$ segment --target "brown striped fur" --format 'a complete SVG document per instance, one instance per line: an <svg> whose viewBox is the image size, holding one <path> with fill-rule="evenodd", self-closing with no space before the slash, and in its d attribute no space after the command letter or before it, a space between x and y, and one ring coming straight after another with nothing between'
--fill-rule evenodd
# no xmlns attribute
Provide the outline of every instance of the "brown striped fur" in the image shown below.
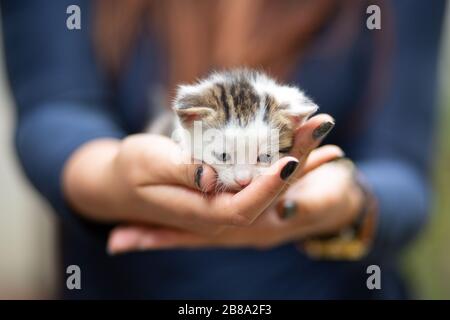
<svg viewBox="0 0 450 320"><path fill-rule="evenodd" d="M213 75L198 84L199 89L186 93L182 93L177 97L175 111L187 127L190 120L202 120L207 127L219 129L224 128L228 123L233 123L241 127L245 127L255 120L261 108L265 109L263 118L271 127L279 129L280 150L287 153L293 145L294 130L296 125L289 113L290 106L285 102L281 103L271 92L258 92L254 84L258 82L260 77L264 82L268 77L258 72L240 69L232 71L224 72ZM305 100L306 104L312 102Z"/></svg>

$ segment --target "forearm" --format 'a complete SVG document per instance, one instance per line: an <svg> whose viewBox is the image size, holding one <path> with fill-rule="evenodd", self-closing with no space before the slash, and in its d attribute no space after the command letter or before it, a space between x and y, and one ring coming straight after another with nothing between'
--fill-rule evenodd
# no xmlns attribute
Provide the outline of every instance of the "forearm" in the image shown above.
<svg viewBox="0 0 450 320"><path fill-rule="evenodd" d="M113 171L114 161L118 153L120 146L120 140L116 139L97 139L83 145L73 153L66 163L63 172L63 191L66 198L72 207L81 215L89 219L102 222L116 222L123 219L125 212L117 209L117 201L120 196L118 183Z"/></svg>

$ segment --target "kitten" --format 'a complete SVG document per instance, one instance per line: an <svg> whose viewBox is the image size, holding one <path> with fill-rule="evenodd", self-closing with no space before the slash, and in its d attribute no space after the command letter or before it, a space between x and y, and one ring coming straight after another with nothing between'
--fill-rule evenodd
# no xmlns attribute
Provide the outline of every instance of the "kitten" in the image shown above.
<svg viewBox="0 0 450 320"><path fill-rule="evenodd" d="M244 69L214 73L195 84L179 86L173 107L176 117L177 135L173 136L189 154L193 158L212 166L217 173L217 182L222 190L238 191L245 187L255 178L268 172L270 165L284 155L288 154L293 145L294 133L295 129L304 122L307 117L317 111L318 107L296 87L279 84L263 73Z"/></svg>

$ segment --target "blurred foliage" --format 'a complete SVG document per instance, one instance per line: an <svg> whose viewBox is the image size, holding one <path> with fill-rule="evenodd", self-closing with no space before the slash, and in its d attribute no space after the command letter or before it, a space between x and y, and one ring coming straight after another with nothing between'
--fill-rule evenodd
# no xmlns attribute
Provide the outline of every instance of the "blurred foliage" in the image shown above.
<svg viewBox="0 0 450 320"><path fill-rule="evenodd" d="M450 94L447 89L450 85L450 71L449 56L450 50L444 50L445 63L441 65L442 78L441 95L441 106L438 124L438 130L437 153L433 168L433 179L434 195L431 219L426 229L416 242L407 250L403 264L404 269L416 297L420 299L450 299L450 124ZM446 37L448 40L448 28Z"/></svg>

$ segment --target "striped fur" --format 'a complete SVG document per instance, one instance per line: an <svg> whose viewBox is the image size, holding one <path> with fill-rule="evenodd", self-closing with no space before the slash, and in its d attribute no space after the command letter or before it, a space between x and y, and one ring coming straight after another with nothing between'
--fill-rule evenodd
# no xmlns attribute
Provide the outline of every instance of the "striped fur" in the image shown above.
<svg viewBox="0 0 450 320"><path fill-rule="evenodd" d="M309 99L298 88L279 84L263 73L244 69L215 73L193 85L183 85L179 87L174 103L174 109L180 121L182 127L188 131L192 129L194 121L201 121L203 127L221 130L228 135L234 136L238 139L245 138L250 135L250 130L257 129L274 129L278 130L277 153L287 153L292 148L295 130L306 118L317 110L317 106ZM230 174L221 181L236 189L236 185L232 183L233 178ZM225 164L214 167L217 171L221 170ZM264 149L263 145L257 148Z"/></svg>
<svg viewBox="0 0 450 320"><path fill-rule="evenodd" d="M225 72L215 73L194 85L180 86L175 102L175 110L184 123L185 127L189 127L189 121L183 121L184 115L198 114L190 119L205 121L207 127L222 129L229 124L234 124L241 127L246 127L259 116L263 115L263 120L272 127L279 129L280 144L280 150L289 150L293 142L293 131L306 117L317 110L317 106L300 91L294 87L280 85L262 73L243 69ZM205 112L207 107L209 111Z"/></svg>

